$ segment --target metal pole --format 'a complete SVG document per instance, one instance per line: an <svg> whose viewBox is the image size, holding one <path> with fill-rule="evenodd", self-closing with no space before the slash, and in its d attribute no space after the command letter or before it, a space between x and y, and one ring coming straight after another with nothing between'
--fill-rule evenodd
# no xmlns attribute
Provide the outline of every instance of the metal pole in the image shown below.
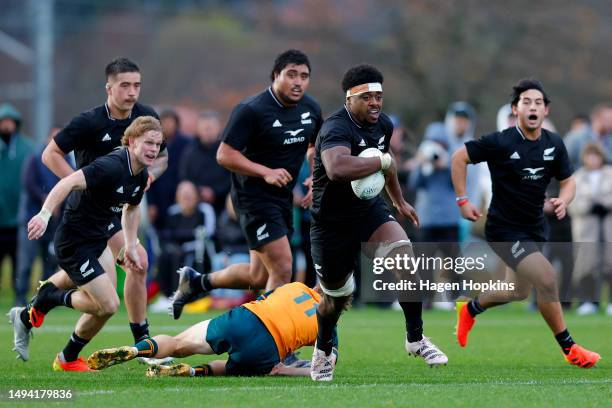
<svg viewBox="0 0 612 408"><path fill-rule="evenodd" d="M53 121L53 94L52 90L54 38L53 31L53 18L54 0L31 0L31 5L33 12L33 17L35 44L35 62L34 69L35 83L34 106L34 124L35 140L40 143L44 142Z"/></svg>

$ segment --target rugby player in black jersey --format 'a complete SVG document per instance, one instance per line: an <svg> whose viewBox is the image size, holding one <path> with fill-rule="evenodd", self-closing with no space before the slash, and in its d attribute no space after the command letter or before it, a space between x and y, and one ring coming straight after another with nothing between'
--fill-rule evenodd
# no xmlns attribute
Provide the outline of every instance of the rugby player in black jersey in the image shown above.
<svg viewBox="0 0 612 408"><path fill-rule="evenodd" d="M342 311L349 302L355 287L353 272L363 242L384 244L388 252L412 253L411 244L404 230L392 215L384 200L378 196L369 200L361 200L352 191L350 182L382 170L386 179L386 189L397 211L418 226L418 218L414 209L403 198L397 176L396 165L388 152L393 128L390 118L381 111L383 102L383 76L377 68L369 65L358 65L348 70L342 81L342 88L346 95L344 106L325 120L316 141L314 162L311 240L313 260L323 293L323 298L317 309L318 334L311 365L311 379L318 381L332 381L337 356L333 346L333 330ZM404 343L408 352L420 356L430 365L446 364L448 359L428 338L423 336L422 306L421 302L400 302L406 319L407 337ZM385 154L381 157L356 157L366 148L376 148Z"/></svg>
<svg viewBox="0 0 612 408"><path fill-rule="evenodd" d="M541 244L546 241L543 209L546 189L553 176L560 182L559 196L549 200L559 220L566 216L567 207L574 198L576 187L567 151L560 136L542 128L542 124L549 111L549 99L540 82L534 79L523 79L514 88L511 104L514 115L518 118L518 124L503 131L486 135L477 140L469 141L452 156L452 178L462 216L472 222L482 216L466 195L466 170L468 164L486 161L491 172L493 193L485 229L485 234L493 249L508 267L506 271L506 280L515 283L515 291L497 291L485 292L469 302L458 302L457 338L460 345L465 347L476 316L491 307L527 298L533 285L536 291L538 308L555 337L569 363L585 368L593 367L600 358L599 354L585 349L575 343L567 329L559 299L555 270L541 252Z"/></svg>
<svg viewBox="0 0 612 408"><path fill-rule="evenodd" d="M119 147L125 130L137 117L146 116L159 117L152 108L138 103L141 86L141 75L138 65L126 58L119 58L110 62L105 68L107 101L102 105L80 114L71 120L69 124L58 133L43 151L43 162L61 179L75 172L65 159L65 155L74 150L77 169L83 168L97 158L107 154ZM131 329L135 342L149 336L148 322L146 318L146 274L148 263L145 249L139 244L138 248L143 264L143 270L126 271L124 294ZM124 243L119 212L113 221L108 225L109 239L109 246L115 260L120 256ZM149 184L163 173L167 166L167 151L163 143L162 150L149 172ZM73 284L70 280L58 281L67 275L59 272L55 279L59 287L68 288ZM19 357L27 356L27 348L15 345ZM10 313L29 314L29 306ZM23 344L25 340L16 338L15 343ZM16 332L20 329L15 327Z"/></svg>
<svg viewBox="0 0 612 408"><path fill-rule="evenodd" d="M214 288L250 288L271 290L290 281L292 272L292 256L289 242L292 232L292 191L309 146L313 145L322 122L320 105L305 92L309 85L311 69L309 60L303 52L296 50L289 50L277 56L271 74L272 84L262 92L246 99L235 107L222 136L222 141L217 154L217 161L232 172L232 182L231 197L250 248L250 263L234 264L223 270L201 275L184 267L179 280L179 287L173 298L173 316L177 320L185 304ZM306 207L310 205L311 194L301 203Z"/></svg>
<svg viewBox="0 0 612 408"><path fill-rule="evenodd" d="M159 152L163 137L161 125L155 117L147 116L135 119L125 132L122 142L124 147L96 159L81 169L62 179L49 193L40 212L28 222L28 239L39 239L44 233L53 211L68 197L66 208L54 239L55 249L62 270L43 282L31 306L29 321L13 316L30 329L42 325L45 315L56 306L67 306L83 313L65 348L56 357L52 365L55 371L89 371L85 362L77 356L83 348L115 312L119 305L119 298L116 292L116 273L114 259L108 242L112 224L120 211L125 245L125 265L130 273L143 273L145 255L138 250L137 231L140 220L139 206L148 182L147 167L152 166ZM71 281L77 288L62 289L58 284Z"/></svg>

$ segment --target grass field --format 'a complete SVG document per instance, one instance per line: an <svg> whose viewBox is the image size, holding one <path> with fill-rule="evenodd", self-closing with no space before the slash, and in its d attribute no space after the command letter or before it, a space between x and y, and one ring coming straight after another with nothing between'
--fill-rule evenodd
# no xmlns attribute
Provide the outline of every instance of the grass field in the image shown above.
<svg viewBox="0 0 612 408"><path fill-rule="evenodd" d="M74 311L58 308L46 318L44 327L37 330L31 344L30 362L22 363L11 351L12 328L6 323L0 326L0 362L0 390L3 395L0 405L12 403L6 399L6 390L15 388L74 389L75 395L70 404L111 407L118 406L222 406L265 407L294 405L315 407L358 406L404 407L409 406L495 407L512 406L612 406L612 370L609 358L612 354L612 318L601 315L585 317L568 314L569 327L576 340L604 356L597 367L586 371L566 364L556 343L538 314L525 311L523 304L491 311L479 318L466 349L461 349L453 340L454 313L437 311L425 313L425 331L449 356L449 366L430 370L422 361L408 356L403 349L403 320L401 312L371 308L349 310L342 318L339 329L340 343L340 358L332 384L313 383L309 378L173 378L149 379L144 376L145 366L132 362L95 373L55 373L50 369L55 353L62 349L77 317ZM123 308L84 350L84 358L98 348L128 344L132 340ZM150 315L152 332L174 334L191 324L216 314L186 315L178 322L163 314ZM192 358L186 362L202 362L213 357ZM302 358L310 358L311 348L302 350ZM0 304L7 311L10 305L6 296Z"/></svg>

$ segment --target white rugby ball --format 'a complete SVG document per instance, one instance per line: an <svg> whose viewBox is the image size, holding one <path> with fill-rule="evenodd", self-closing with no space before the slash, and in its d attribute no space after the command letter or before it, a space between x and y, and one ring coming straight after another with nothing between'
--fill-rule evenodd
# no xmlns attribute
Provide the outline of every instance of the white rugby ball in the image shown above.
<svg viewBox="0 0 612 408"><path fill-rule="evenodd" d="M362 200L368 200L374 198L381 192L385 185L385 179L383 174L380 170L363 178L351 181L351 186L355 195ZM359 154L359 157L379 157L384 154L377 148L367 148Z"/></svg>

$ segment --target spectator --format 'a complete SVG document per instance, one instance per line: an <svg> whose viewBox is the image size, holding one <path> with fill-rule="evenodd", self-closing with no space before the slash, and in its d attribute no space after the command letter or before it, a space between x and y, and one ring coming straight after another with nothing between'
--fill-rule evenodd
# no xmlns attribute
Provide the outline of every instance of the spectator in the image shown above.
<svg viewBox="0 0 612 408"><path fill-rule="evenodd" d="M45 280L54 273L57 266L57 260L54 253L53 240L56 228L61 217L56 217L62 210L57 208L58 214L54 214L49 223L45 234L38 240L28 240L27 233L27 223L41 208L48 193L59 180L42 162L42 153L46 143L29 156L24 165L21 179L23 189L21 195L19 214L18 247L17 256L16 296L15 303L18 307L26 304L26 297L30 286L31 268L36 257L40 252L43 268L41 280ZM59 132L60 127L54 127L49 131L47 143ZM67 157L67 161L74 167L74 163Z"/></svg>
<svg viewBox="0 0 612 408"><path fill-rule="evenodd" d="M189 144L189 138L180 131L180 120L178 114L172 110L166 110L161 113L160 118L163 130L164 139L167 145L167 149L169 158L167 170L153 183L147 193L147 197L149 216L150 220L158 231L163 227L165 217L167 210L173 203L173 201L179 181L179 169L184 148Z"/></svg>
<svg viewBox="0 0 612 408"><path fill-rule="evenodd" d="M475 135L476 119L476 115L472 106L465 102L458 101L451 104L447 110L445 118L445 125L449 139L449 153L452 155L458 148L463 146L465 142L472 140ZM484 211L488 206L491 196L491 177L486 163L479 163L473 166L469 166L467 176L467 194L471 202L475 203ZM484 217L481 217L482 221L473 223L461 218L459 222L459 241L475 240L477 237L484 238Z"/></svg>
<svg viewBox="0 0 612 408"><path fill-rule="evenodd" d="M591 117L591 126L567 134L564 141L566 145L571 163L577 170L581 165L581 153L587 143L592 142L600 143L604 150L607 163L612 163L612 105L608 104L602 104L597 106L592 110Z"/></svg>
<svg viewBox="0 0 612 408"><path fill-rule="evenodd" d="M202 201L213 205L217 214L221 212L225 205L225 200L230 188L230 175L228 171L217 163L216 156L217 150L220 144L219 137L221 126L218 114L212 110L201 114L198 121L196 139L186 148L181 160L180 175L180 180L189 180L197 186Z"/></svg>
<svg viewBox="0 0 612 408"><path fill-rule="evenodd" d="M217 219L217 228L216 236L220 249L213 259L213 270L220 270L234 264L248 263L250 259L248 244L246 238L239 222L232 203L231 196L228 194L226 198L226 203L225 207ZM210 292L212 299L211 306L216 309L227 309L244 303L253 299L252 292L239 289L215 289Z"/></svg>
<svg viewBox="0 0 612 408"><path fill-rule="evenodd" d="M559 274L559 293L561 304L564 309L571 309L571 285L573 270L573 255L571 219L569 215L559 220L554 211L554 205L547 199L544 206L544 212L546 223L547 243L544 245L543 252L551 263L557 265L557 270ZM559 197L560 185L559 181L553 178L547 187L546 194L547 197ZM550 118L545 118L541 127L552 132L556 132L556 129ZM536 294L534 289L530 305L531 310L537 310L536 298Z"/></svg>
<svg viewBox="0 0 612 408"><path fill-rule="evenodd" d="M591 124L590 119L588 115L584 113L577 114L571 119L569 132L573 132L584 131L589 128Z"/></svg>
<svg viewBox="0 0 612 408"><path fill-rule="evenodd" d="M188 181L183 181L177 186L176 197L176 204L169 207L165 225L160 234L161 252L158 263L157 280L160 286L161 295L157 301L150 306L152 312L166 311L170 305L170 297L178 284L178 277L176 270L183 265L191 266L203 273L211 269L210 251L206 250L206 241L215 234L216 218L212 206L206 203L199 203L198 193L194 184Z"/></svg>
<svg viewBox="0 0 612 408"><path fill-rule="evenodd" d="M582 155L583 167L575 173L577 189L575 198L569 209L572 216L572 225L574 240L580 243L586 243L580 247L575 270L575 280L578 284L579 297L584 301L577 311L581 315L596 313L601 291L600 282L607 281L612 286L612 251L606 250L603 243L612 241L612 166L604 164L605 154L600 144L591 142L585 145ZM612 303L608 302L606 313L612 316ZM604 273L600 280L600 271Z"/></svg>
<svg viewBox="0 0 612 408"><path fill-rule="evenodd" d="M20 133L21 121L21 115L12 105L5 103L0 106L0 168L2 172L0 179L0 266L5 256L9 256L12 264L11 268L12 274L11 278L12 288L15 289L16 283L16 273L17 267L16 262L17 242L18 212L21 190L20 178L24 162L33 149L32 144Z"/></svg>
<svg viewBox="0 0 612 408"><path fill-rule="evenodd" d="M420 220L419 241L425 243L445 243L438 248L443 255L454 258L458 256L459 226L460 213L455 203L455 194L451 180L449 140L457 135L449 136L443 123L438 122L428 125L425 135L417 153L416 160L419 164L411 174L410 181L410 187L418 192L415 206ZM434 256L438 251L428 244L421 247L426 256ZM442 302L435 305L447 309L453 305L449 302ZM452 270L444 274L447 278L452 276ZM425 302L426 307L431 307L431 299ZM424 279L433 279L429 275Z"/></svg>
<svg viewBox="0 0 612 408"><path fill-rule="evenodd" d="M220 254L229 258L220 261L221 265L215 265L214 270L219 270L233 263L249 262L249 250L247 242L232 203L231 197L228 195L226 198L226 204L225 208L218 219L218 223L216 236L221 250Z"/></svg>
<svg viewBox="0 0 612 408"><path fill-rule="evenodd" d="M516 126L517 121L517 117L513 114L512 109L510 103L504 105L498 110L497 119L497 130L501 132L507 128Z"/></svg>

